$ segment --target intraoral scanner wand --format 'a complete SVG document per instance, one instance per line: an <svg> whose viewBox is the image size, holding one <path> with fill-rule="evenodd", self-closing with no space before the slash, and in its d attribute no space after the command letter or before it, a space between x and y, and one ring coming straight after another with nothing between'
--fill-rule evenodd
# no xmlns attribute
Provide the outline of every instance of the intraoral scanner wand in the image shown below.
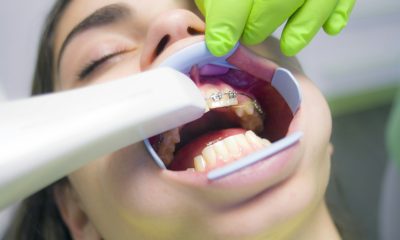
<svg viewBox="0 0 400 240"><path fill-rule="evenodd" d="M189 77L179 72L169 68L160 68L118 80L89 87L12 102L1 104L0 109L0 210L11 203L23 198L68 174L94 159L124 147L199 118L206 112L206 103L201 93Z"/></svg>

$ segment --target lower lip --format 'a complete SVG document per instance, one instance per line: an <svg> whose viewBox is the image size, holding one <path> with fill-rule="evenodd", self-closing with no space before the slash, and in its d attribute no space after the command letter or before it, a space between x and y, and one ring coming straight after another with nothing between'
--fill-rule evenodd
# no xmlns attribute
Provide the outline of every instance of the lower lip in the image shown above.
<svg viewBox="0 0 400 240"><path fill-rule="evenodd" d="M287 149L278 153L275 155L260 161L254 164L222 178L214 180L207 180L207 173L187 171L179 171L161 170L162 175L169 180L194 188L210 188L218 190L218 194L222 196L232 191L239 192L243 192L243 198L246 198L254 196L266 190L287 179L292 175L293 175L301 159L302 153L302 143L298 142ZM301 108L294 118L290 125L288 135L297 130L299 116L301 111Z"/></svg>

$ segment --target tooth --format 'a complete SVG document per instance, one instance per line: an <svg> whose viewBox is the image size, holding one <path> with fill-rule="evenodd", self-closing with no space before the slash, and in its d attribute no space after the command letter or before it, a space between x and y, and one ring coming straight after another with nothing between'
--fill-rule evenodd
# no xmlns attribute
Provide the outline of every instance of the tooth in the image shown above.
<svg viewBox="0 0 400 240"><path fill-rule="evenodd" d="M196 171L201 172L205 171L206 165L206 163L204 159L201 155L199 155L194 158L194 166Z"/></svg>
<svg viewBox="0 0 400 240"><path fill-rule="evenodd" d="M237 116L242 117L245 115L253 115L254 113L255 108L253 102L251 101L247 101L243 103L242 103L234 108L235 112Z"/></svg>
<svg viewBox="0 0 400 240"><path fill-rule="evenodd" d="M226 89L222 91L218 91L217 89L212 89L207 91L206 96L206 100L207 104L210 109L216 108L225 107L236 105L238 104L237 95L236 91L232 90Z"/></svg>
<svg viewBox="0 0 400 240"><path fill-rule="evenodd" d="M229 159L229 153L226 147L223 142L224 141L218 141L212 145L214 148L217 155L217 157L221 158L222 161L227 162Z"/></svg>
<svg viewBox="0 0 400 240"><path fill-rule="evenodd" d="M216 89L212 89L208 91L207 92L206 96L206 101L210 109L221 107L221 102L223 94L219 91Z"/></svg>
<svg viewBox="0 0 400 240"><path fill-rule="evenodd" d="M238 104L237 93L237 92L233 90L225 89L224 92L224 96L223 100L224 99L226 103L226 105L231 106L236 105Z"/></svg>
<svg viewBox="0 0 400 240"><path fill-rule="evenodd" d="M236 136L236 140L239 145L242 149L242 153L243 151L247 151L251 150L251 147L244 134L239 134L237 135Z"/></svg>
<svg viewBox="0 0 400 240"><path fill-rule="evenodd" d="M214 102L219 102L223 99L223 95L224 96L222 92L218 91L216 91L216 92L210 95L211 100Z"/></svg>
<svg viewBox="0 0 400 240"><path fill-rule="evenodd" d="M224 139L223 141L229 152L231 156L235 157L233 158L238 158L241 154L241 152L239 148L239 146L236 140L236 136L231 136L229 137Z"/></svg>
<svg viewBox="0 0 400 240"><path fill-rule="evenodd" d="M260 138L252 131L247 131L245 134L246 138L247 138L251 145L257 149L263 147L263 145L261 139L262 138Z"/></svg>
<svg viewBox="0 0 400 240"><path fill-rule="evenodd" d="M203 149L202 154L203 157L208 167L209 166L214 166L216 163L216 154L212 145L210 145Z"/></svg>
<svg viewBox="0 0 400 240"><path fill-rule="evenodd" d="M211 88L207 89L206 93L206 97L209 98L211 98L211 96L219 92L218 89L214 88Z"/></svg>
<svg viewBox="0 0 400 240"><path fill-rule="evenodd" d="M162 139L159 145L157 152L160 157L166 165L168 165L172 162L173 158L173 154L175 150L175 145L180 142L180 137L179 128L175 128L175 129L169 131L162 134Z"/></svg>
<svg viewBox="0 0 400 240"><path fill-rule="evenodd" d="M264 146L265 147L271 145L271 142L268 140L263 138L262 140L261 138L262 143Z"/></svg>
<svg viewBox="0 0 400 240"><path fill-rule="evenodd" d="M258 132L262 131L264 127L262 118L261 118L259 114L255 114L251 115L245 115L240 118L240 122L242 127L243 128L254 131L254 132Z"/></svg>
<svg viewBox="0 0 400 240"><path fill-rule="evenodd" d="M244 107L245 112L249 115L253 115L254 111L254 105L252 104L246 104Z"/></svg>
<svg viewBox="0 0 400 240"><path fill-rule="evenodd" d="M244 115L244 111L242 107L243 106L240 106L234 109L235 112L238 117L242 117Z"/></svg>

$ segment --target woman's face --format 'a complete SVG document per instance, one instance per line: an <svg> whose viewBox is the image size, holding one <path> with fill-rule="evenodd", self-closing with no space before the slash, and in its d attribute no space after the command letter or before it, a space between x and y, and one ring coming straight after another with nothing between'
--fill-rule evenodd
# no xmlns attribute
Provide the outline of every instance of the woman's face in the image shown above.
<svg viewBox="0 0 400 240"><path fill-rule="evenodd" d="M329 175L331 148L329 142L331 127L330 114L324 99L316 87L303 75L297 74L303 96L301 106L291 123L289 131L301 131L305 134L299 143L289 151L285 151L270 159L249 169L214 182L190 181L195 173L189 170L182 175L170 170L162 170L155 165L142 143L132 145L103 157L69 175L70 186L65 189L56 191L57 202L67 225L76 239L95 239L100 236L107 239L276 239L293 233L313 222L318 225L317 215L325 208L323 198ZM152 68L179 49L196 42L203 40L204 22L187 9L189 4L182 0L151 0L147 1L131 0L74 0L68 5L57 26L54 51L56 87L58 91L105 82ZM275 48L268 48L265 53L272 59L280 59ZM270 64L257 59L261 66ZM240 57L236 57L233 62L241 62ZM260 175L249 179L249 174Z"/></svg>

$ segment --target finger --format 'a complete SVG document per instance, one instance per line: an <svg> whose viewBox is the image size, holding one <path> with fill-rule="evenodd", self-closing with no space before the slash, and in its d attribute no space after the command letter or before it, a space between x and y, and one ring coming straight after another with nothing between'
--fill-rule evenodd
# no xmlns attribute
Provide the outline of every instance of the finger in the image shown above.
<svg viewBox="0 0 400 240"><path fill-rule="evenodd" d="M339 0L337 5L333 12L324 24L323 28L326 33L330 35L336 35L341 32L342 29L346 26L349 19L349 17L355 4L355 0Z"/></svg>
<svg viewBox="0 0 400 240"><path fill-rule="evenodd" d="M269 36L293 14L304 2L304 0L293 0L289 1L275 0L255 0L245 28L242 38L242 42L246 44L257 44L265 40Z"/></svg>
<svg viewBox="0 0 400 240"><path fill-rule="evenodd" d="M222 56L228 53L235 45L238 42L243 31L253 3L253 0L204 0L204 8L206 23L206 36L205 36L207 45L212 54L218 56Z"/></svg>
<svg viewBox="0 0 400 240"><path fill-rule="evenodd" d="M323 1L319 0L308 0L295 14L291 16L286 25L282 33L281 40L281 49L284 54L288 56L293 56L306 46L321 28L323 24L328 18L333 11L337 4L337 0L327 0Z"/></svg>

